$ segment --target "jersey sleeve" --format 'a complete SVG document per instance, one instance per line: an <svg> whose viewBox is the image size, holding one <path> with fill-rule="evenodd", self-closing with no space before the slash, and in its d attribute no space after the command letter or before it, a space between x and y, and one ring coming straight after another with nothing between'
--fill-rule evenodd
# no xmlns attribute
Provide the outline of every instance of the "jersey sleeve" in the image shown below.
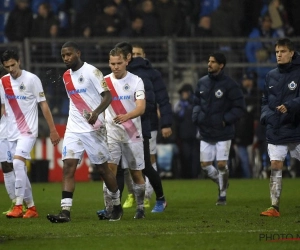
<svg viewBox="0 0 300 250"><path fill-rule="evenodd" d="M106 82L103 76L103 73L98 69L94 67L94 68L91 74L90 75L92 84L93 83L99 94L101 94L101 93L109 90Z"/></svg>
<svg viewBox="0 0 300 250"><path fill-rule="evenodd" d="M5 101L4 96L4 91L1 79L0 80L0 96L1 104L4 104L4 99Z"/></svg>
<svg viewBox="0 0 300 250"><path fill-rule="evenodd" d="M34 75L32 81L32 89L34 96L35 96L38 103L46 100L45 94L43 89L41 81L38 77Z"/></svg>
<svg viewBox="0 0 300 250"><path fill-rule="evenodd" d="M144 84L142 79L139 77L137 77L137 81L135 93L142 91L145 92Z"/></svg>

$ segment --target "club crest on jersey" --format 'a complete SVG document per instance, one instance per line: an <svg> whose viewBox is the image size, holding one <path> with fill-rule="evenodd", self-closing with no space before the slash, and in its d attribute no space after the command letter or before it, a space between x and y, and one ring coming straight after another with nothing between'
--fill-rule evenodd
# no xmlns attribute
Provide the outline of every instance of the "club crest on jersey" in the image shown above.
<svg viewBox="0 0 300 250"><path fill-rule="evenodd" d="M22 82L19 87L20 92L21 91L24 91L26 89L24 84L22 83L24 82Z"/></svg>
<svg viewBox="0 0 300 250"><path fill-rule="evenodd" d="M295 90L297 87L297 82L296 84L293 80L292 82L288 84L288 88L291 90Z"/></svg>
<svg viewBox="0 0 300 250"><path fill-rule="evenodd" d="M81 75L78 79L78 83L80 83L80 84L84 82L84 77Z"/></svg>
<svg viewBox="0 0 300 250"><path fill-rule="evenodd" d="M123 87L124 92L125 91L128 91L130 88L129 84L126 83Z"/></svg>
<svg viewBox="0 0 300 250"><path fill-rule="evenodd" d="M217 90L215 93L215 95L217 98L221 98L223 96L223 92L221 90Z"/></svg>

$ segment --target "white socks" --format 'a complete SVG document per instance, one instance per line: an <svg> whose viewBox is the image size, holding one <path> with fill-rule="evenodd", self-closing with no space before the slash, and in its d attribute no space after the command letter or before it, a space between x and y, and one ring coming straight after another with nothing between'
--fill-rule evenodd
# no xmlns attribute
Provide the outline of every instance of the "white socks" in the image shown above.
<svg viewBox="0 0 300 250"><path fill-rule="evenodd" d="M13 200L16 198L15 193L15 180L16 180L14 171L10 171L12 172L4 173L3 172L5 186L10 199Z"/></svg>

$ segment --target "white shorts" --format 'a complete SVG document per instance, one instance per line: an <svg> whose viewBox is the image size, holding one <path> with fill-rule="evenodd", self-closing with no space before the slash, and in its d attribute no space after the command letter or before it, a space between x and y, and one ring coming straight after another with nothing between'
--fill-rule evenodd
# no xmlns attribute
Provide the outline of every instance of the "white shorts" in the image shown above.
<svg viewBox="0 0 300 250"><path fill-rule="evenodd" d="M139 141L141 142L137 142L127 143L119 142L109 143L109 149L111 157L111 158L112 159L107 162L115 164L119 165L121 159L121 165L123 169L130 168L128 169L135 170L140 170L144 169L144 158L143 141Z"/></svg>
<svg viewBox="0 0 300 250"><path fill-rule="evenodd" d="M101 128L101 130L83 133L75 133L69 132L65 133L62 149L62 160L69 159L79 159L79 164L82 159L85 150L89 159L92 164L101 164L109 160L110 156L106 139L106 132L105 128Z"/></svg>
<svg viewBox="0 0 300 250"><path fill-rule="evenodd" d="M149 139L150 153L151 155L155 155L157 152L157 133L159 132L155 131L151 131L151 139Z"/></svg>
<svg viewBox="0 0 300 250"><path fill-rule="evenodd" d="M8 159L8 150L9 152L8 147L9 147L7 139L0 139L0 162L6 162Z"/></svg>
<svg viewBox="0 0 300 250"><path fill-rule="evenodd" d="M289 143L291 144L283 145L278 145L268 144L268 153L270 160L284 161L289 150L291 157L295 158L299 160L300 160L300 144L298 143Z"/></svg>
<svg viewBox="0 0 300 250"><path fill-rule="evenodd" d="M8 155L7 162L13 162L13 159L15 155L21 156L22 157L28 160L32 158L31 157L30 154L33 148L36 141L36 137L20 136L17 140L13 141L8 141Z"/></svg>
<svg viewBox="0 0 300 250"><path fill-rule="evenodd" d="M215 160L216 159L218 161L224 161L228 160L229 156L229 153L231 144L231 140L226 140L228 141L221 141L214 143L209 143L204 141L200 141L200 161L203 162L210 162Z"/></svg>

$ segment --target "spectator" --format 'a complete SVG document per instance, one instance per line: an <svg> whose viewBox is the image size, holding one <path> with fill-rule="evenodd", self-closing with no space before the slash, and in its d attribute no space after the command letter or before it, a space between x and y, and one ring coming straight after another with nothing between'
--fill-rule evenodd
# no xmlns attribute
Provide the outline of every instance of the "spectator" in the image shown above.
<svg viewBox="0 0 300 250"><path fill-rule="evenodd" d="M104 36L113 37L118 36L123 27L123 25L122 20L117 11L117 7L115 3L111 1L104 6L103 13L99 15L97 15L94 23L92 28L92 32L93 36Z"/></svg>
<svg viewBox="0 0 300 250"><path fill-rule="evenodd" d="M122 31L120 35L120 36L129 37L143 37L144 35L144 30L143 28L144 22L141 16L137 15L133 17L131 21L130 26L129 26L123 30Z"/></svg>
<svg viewBox="0 0 300 250"><path fill-rule="evenodd" d="M31 0L31 9L33 13L38 15L39 13L39 9L41 5L46 3L49 4L51 9L55 15L58 15L60 10L62 9L64 4L65 4L65 0Z"/></svg>
<svg viewBox="0 0 300 250"><path fill-rule="evenodd" d="M212 36L211 25L211 20L210 16L202 16L204 17L200 17L198 22L195 28L195 36L198 37L210 37Z"/></svg>
<svg viewBox="0 0 300 250"><path fill-rule="evenodd" d="M260 95L255 86L255 75L252 73L247 73L243 75L242 82L242 90L244 95L246 106L246 110L245 114L236 124L236 130L235 135L234 142L237 148L237 153L240 160L240 164L244 178L251 178L252 174L250 165L250 161L249 146L252 146L254 137L254 132L255 126L258 122L259 116L259 105Z"/></svg>
<svg viewBox="0 0 300 250"><path fill-rule="evenodd" d="M284 7L281 2L281 0L271 0L268 6L268 10L271 18L273 22L272 23L272 27L273 29L277 29L278 31L281 35L279 36L289 36L293 35L294 29L290 24L287 15L287 13Z"/></svg>
<svg viewBox="0 0 300 250"><path fill-rule="evenodd" d="M211 13L211 27L212 35L215 37L235 37L240 35L241 34L240 19L239 15L236 15L237 11L234 11L235 9L232 3L234 1L230 0L221 0L220 2L220 6L215 10Z"/></svg>
<svg viewBox="0 0 300 250"><path fill-rule="evenodd" d="M131 18L130 11L128 5L125 0L113 0L113 4L114 2L117 8L117 12L121 19L124 26L128 26L130 24ZM108 0L110 1L112 0Z"/></svg>
<svg viewBox="0 0 300 250"><path fill-rule="evenodd" d="M282 0L282 3L285 8L287 12L287 15L288 21L294 29L294 36L300 36L300 24L299 26L300 21L300 17L299 13L300 7L300 1L298 0Z"/></svg>
<svg viewBox="0 0 300 250"><path fill-rule="evenodd" d="M95 20L96 16L101 14L103 12L104 4L102 1L94 0L86 0L80 9L77 9L80 7L76 3L75 12L73 33L77 36L88 38L92 37L92 31L93 21Z"/></svg>
<svg viewBox="0 0 300 250"><path fill-rule="evenodd" d="M200 11L199 16L200 18L204 16L210 16L214 10L215 11L220 5L220 1L222 0L200 0Z"/></svg>
<svg viewBox="0 0 300 250"><path fill-rule="evenodd" d="M51 10L51 6L47 3L44 2L39 5L38 12L37 16L34 18L32 28L31 36L33 37L48 38L52 37L53 38L58 36L58 32L59 22L57 18ZM39 53L44 53L41 51L39 51Z"/></svg>
<svg viewBox="0 0 300 250"><path fill-rule="evenodd" d="M181 165L181 177L187 179L193 178L197 178L199 174L199 163L200 159L199 150L199 141L196 137L197 133L197 127L193 124L192 120L193 100L194 93L192 85L188 84L184 84L178 92L180 96L180 100L176 103L174 108L175 118L177 129L176 128L177 133L179 152L180 161Z"/></svg>
<svg viewBox="0 0 300 250"><path fill-rule="evenodd" d="M275 63L276 59L273 50L273 43L270 41L260 41L259 38L276 38L280 36L277 30L272 29L272 21L268 13L261 18L260 27L258 28L254 28L250 34L249 37L250 40L246 43L245 51L248 62L253 63ZM249 68L250 71L253 70L257 73L258 77L258 88L262 90L263 89L265 76L266 74L271 68L267 67L262 67L260 66L256 68Z"/></svg>
<svg viewBox="0 0 300 250"><path fill-rule="evenodd" d="M162 33L161 35L164 36L179 36L183 34L184 32L183 28L184 26L184 17L177 5L173 0L158 0L156 6L156 10L158 14L159 21Z"/></svg>
<svg viewBox="0 0 300 250"><path fill-rule="evenodd" d="M27 0L16 0L16 5L14 9L9 14L7 22L5 26L5 31L4 31L7 38L10 42L16 42L14 41L22 42L26 37L30 37L31 29L32 29L33 15L29 7L29 1Z"/></svg>
<svg viewBox="0 0 300 250"><path fill-rule="evenodd" d="M138 11L143 19L144 35L148 37L156 37L161 35L161 32L160 25L157 13L154 8L153 2L150 0L144 0L141 4L141 9L142 10Z"/></svg>

